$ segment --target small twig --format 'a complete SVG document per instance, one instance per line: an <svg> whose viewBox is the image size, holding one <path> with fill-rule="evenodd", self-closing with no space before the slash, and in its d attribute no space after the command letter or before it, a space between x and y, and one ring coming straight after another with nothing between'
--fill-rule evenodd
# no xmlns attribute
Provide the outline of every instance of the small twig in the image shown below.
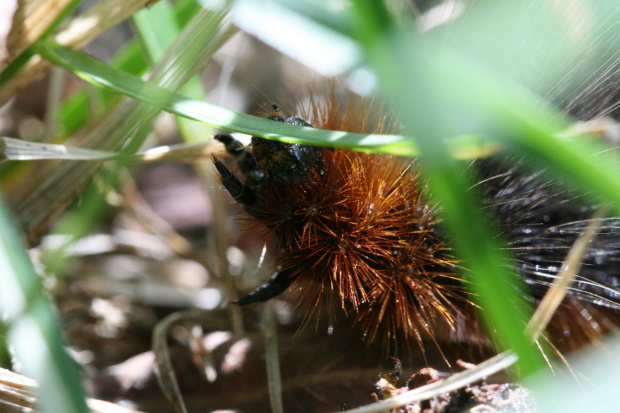
<svg viewBox="0 0 620 413"><path fill-rule="evenodd" d="M271 408L273 413L283 413L282 394L282 390L279 359L277 327L273 299L265 303L263 315L264 323L265 349L266 365L268 385Z"/></svg>

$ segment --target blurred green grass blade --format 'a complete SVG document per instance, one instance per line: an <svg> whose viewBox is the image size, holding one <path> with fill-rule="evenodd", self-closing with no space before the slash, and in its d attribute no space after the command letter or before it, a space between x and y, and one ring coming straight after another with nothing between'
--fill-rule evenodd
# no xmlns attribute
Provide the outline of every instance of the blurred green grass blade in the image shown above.
<svg viewBox="0 0 620 413"><path fill-rule="evenodd" d="M173 14L173 7L165 0L161 0L148 9L143 9L139 12L133 15L132 17L142 41L145 45L146 50L153 61L159 60L178 35L179 31L176 20Z"/></svg>
<svg viewBox="0 0 620 413"><path fill-rule="evenodd" d="M588 94L593 81L599 75L606 77L612 73L617 62L618 43L620 39L620 9L616 0L583 0L571 3L571 8L552 0L523 0L506 2L481 2L465 1L451 24L441 25L427 33L428 37L441 38L442 45L480 62L496 71L543 96L556 102L563 102L568 107L572 106L570 101L583 93ZM608 74L604 74L607 69L612 69Z"/></svg>
<svg viewBox="0 0 620 413"><path fill-rule="evenodd" d="M4 321L0 321L0 367L5 368L11 368L11 358L7 340L6 341L7 333L7 329L5 325L4 326Z"/></svg>
<svg viewBox="0 0 620 413"><path fill-rule="evenodd" d="M435 44L432 39L408 34L389 33L391 48L399 47L393 60L381 61L386 56L374 58L388 82L402 75L402 81L414 81L416 74L413 69L422 59L430 74L426 80L433 89L432 95L442 101L436 119L437 134L443 138L458 132L463 134L463 128L476 128L478 133L486 134L499 143L511 146L520 153L543 163L569 183L582 191L593 192L614 204L615 211L620 213L620 164L616 156L610 152L605 153L602 145L577 139L571 141L561 140L553 135L571 124L572 119L544 102L530 91L480 62L471 59L452 49ZM413 89L409 92L418 95L417 99L424 100L418 91ZM408 73L397 74L401 65ZM364 41L375 42L372 35ZM376 48L378 57L384 52Z"/></svg>
<svg viewBox="0 0 620 413"><path fill-rule="evenodd" d="M43 293L40 279L37 275L24 249L21 238L14 224L15 220L11 216L0 197L0 275L0 311L7 325L9 343L14 347L16 354L24 369L24 373L39 382L39 407L41 411L50 413L65 412L70 413L89 412L76 366L63 347L59 323L49 302Z"/></svg>
<svg viewBox="0 0 620 413"><path fill-rule="evenodd" d="M449 117L468 117L486 125L495 140L511 147L522 154L549 167L565 181L585 192L594 192L613 204L616 213L620 212L620 164L614 152L605 151L606 147L599 143L576 139L564 141L553 135L570 125L571 118L545 104L526 89L514 84L496 72L449 49L437 49L430 51L427 44L421 43L415 44L407 40L393 38L393 44L401 44L400 52L404 54L400 64L413 65L420 61L420 56L425 55L430 74L427 80L433 87L443 107L449 106L454 112L448 113L444 110L440 112L443 124L450 123Z"/></svg>
<svg viewBox="0 0 620 413"><path fill-rule="evenodd" d="M312 2L308 2L293 0L274 0L279 4L317 23L324 27L344 35L352 38L355 32L348 14L342 11L341 7L330 0L321 0Z"/></svg>
<svg viewBox="0 0 620 413"><path fill-rule="evenodd" d="M413 32L399 32L382 2L358 0L354 2L358 18L358 26L366 30L360 30L359 38L366 48L368 59L375 67L384 88L394 100L407 129L417 136L422 158L423 170L428 178L432 196L440 203L445 226L452 234L456 251L467 271L464 275L472 281L472 287L479 295L473 299L483 308L482 314L489 328L496 331L500 346L514 350L519 357L519 366L524 374L531 374L543 365L541 357L533 347L524 330L528 312L525 302L513 284L514 279L507 266L509 260L505 247L495 240L496 231L491 229L471 188L473 183L466 179L465 165L460 165L449 156L439 124L444 114L445 107L437 96L433 74L426 61L427 55L412 47Z"/></svg>

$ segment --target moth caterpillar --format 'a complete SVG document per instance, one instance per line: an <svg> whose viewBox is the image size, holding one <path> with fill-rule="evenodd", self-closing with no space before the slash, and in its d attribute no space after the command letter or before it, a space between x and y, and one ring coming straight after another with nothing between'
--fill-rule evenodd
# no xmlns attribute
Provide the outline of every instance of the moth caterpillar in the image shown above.
<svg viewBox="0 0 620 413"><path fill-rule="evenodd" d="M450 236L441 226L441 206L428 202L430 191L415 159L380 154L364 154L342 149L329 149L270 141L255 136L247 148L227 134L218 138L234 158L243 178L239 179L219 159L214 159L222 183L252 218L262 223L276 243L276 269L268 282L238 301L242 305L270 299L290 288L308 317L324 304L329 307L335 300L346 313L352 314L368 338L410 343L413 338L422 349L425 338L432 337L439 325L447 326L457 338L465 336L478 325L466 272L451 251ZM483 194L484 209L499 228L498 235L507 240L514 256L513 273L525 280L527 298L534 304L540 300L558 272L571 245L584 230L598 206L547 180L541 171L505 154L472 162L468 170L478 178L477 190ZM585 257L582 272L550 324L549 331L555 343L565 348L584 341L597 340L607 330L615 328L605 313L620 310L618 219L608 218ZM397 132L388 115L371 116L383 110L370 100L354 99L341 109L331 91L325 104L312 101L307 112L299 117L275 113L270 120L334 130L377 134Z"/></svg>

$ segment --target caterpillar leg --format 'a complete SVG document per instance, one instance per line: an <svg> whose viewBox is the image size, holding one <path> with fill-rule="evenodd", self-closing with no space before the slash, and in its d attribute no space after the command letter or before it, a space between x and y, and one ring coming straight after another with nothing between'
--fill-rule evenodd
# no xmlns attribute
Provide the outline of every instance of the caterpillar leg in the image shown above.
<svg viewBox="0 0 620 413"><path fill-rule="evenodd" d="M252 188L240 182L238 178L220 161L213 155L213 161L217 170L220 175L222 183L224 186L233 197L233 198L246 207L252 206L256 201L256 194Z"/></svg>
<svg viewBox="0 0 620 413"><path fill-rule="evenodd" d="M221 134L214 136L214 139L219 141L224 144L227 152L235 157L238 166L242 173L245 175L258 168L254 157L247 147L246 147L230 135Z"/></svg>
<svg viewBox="0 0 620 413"><path fill-rule="evenodd" d="M262 285L252 292L238 300L237 303L241 306L257 302L262 302L267 301L283 293L291 284L293 280L289 271L281 271L273 274L268 281L268 282Z"/></svg>

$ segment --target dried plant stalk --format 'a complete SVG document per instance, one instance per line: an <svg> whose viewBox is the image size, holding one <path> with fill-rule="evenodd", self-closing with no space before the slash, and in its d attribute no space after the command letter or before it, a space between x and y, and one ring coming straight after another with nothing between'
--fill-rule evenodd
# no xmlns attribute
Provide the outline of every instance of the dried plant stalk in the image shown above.
<svg viewBox="0 0 620 413"><path fill-rule="evenodd" d="M35 412L37 400L36 395L38 389L38 385L34 380L5 369L0 368L0 412L5 413L14 413ZM89 408L92 413L142 413L139 411L120 406L112 403L94 399L88 399L87 401Z"/></svg>
<svg viewBox="0 0 620 413"><path fill-rule="evenodd" d="M7 62L14 60L20 54L43 35L63 11L73 0L18 0L17 5L17 9L13 16L11 28L7 41L7 49L8 53Z"/></svg>
<svg viewBox="0 0 620 413"><path fill-rule="evenodd" d="M104 32L122 22L153 1L147 0L105 0L70 21L57 33L55 40L61 44L80 49ZM21 0L15 16L13 25L9 38L9 62L38 39L66 6L71 0ZM24 65L18 74L4 85L0 91L0 106L9 99L19 90L44 76L51 67L50 63L42 59L39 55L35 55ZM45 14L44 10L48 10L49 16ZM21 38L12 40L16 36Z"/></svg>

